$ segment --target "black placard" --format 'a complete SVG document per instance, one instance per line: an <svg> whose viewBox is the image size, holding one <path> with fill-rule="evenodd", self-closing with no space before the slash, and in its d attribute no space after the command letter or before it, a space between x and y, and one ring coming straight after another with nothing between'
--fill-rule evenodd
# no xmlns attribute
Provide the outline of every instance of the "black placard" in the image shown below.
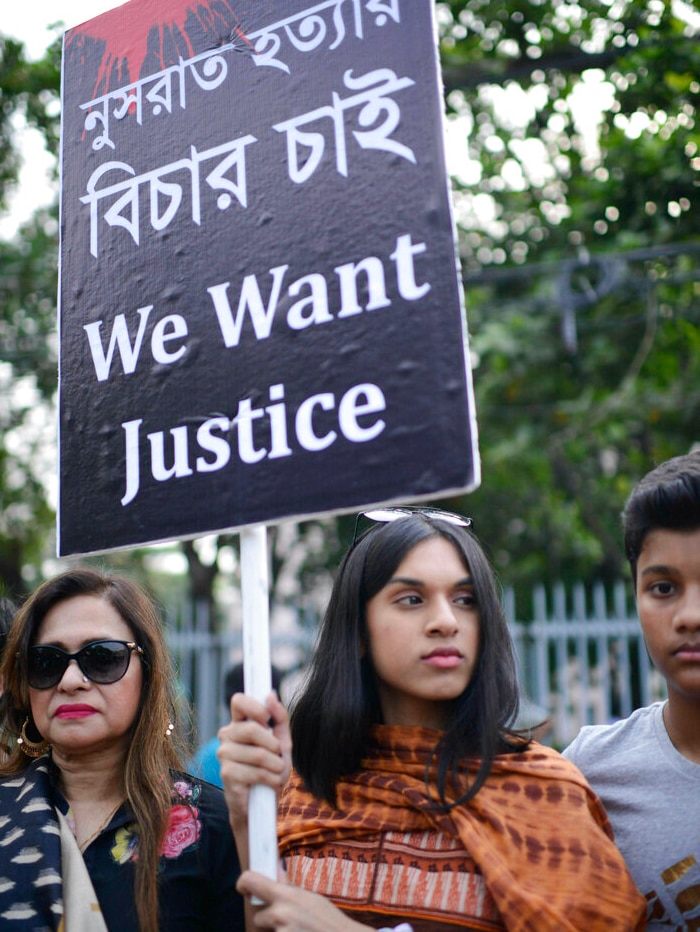
<svg viewBox="0 0 700 932"><path fill-rule="evenodd" d="M443 109L431 0L333 0L329 3L134 0L67 32L64 40L60 329L60 435L59 554L88 553L399 500L415 500L473 488L479 481L474 408L444 152Z"/></svg>

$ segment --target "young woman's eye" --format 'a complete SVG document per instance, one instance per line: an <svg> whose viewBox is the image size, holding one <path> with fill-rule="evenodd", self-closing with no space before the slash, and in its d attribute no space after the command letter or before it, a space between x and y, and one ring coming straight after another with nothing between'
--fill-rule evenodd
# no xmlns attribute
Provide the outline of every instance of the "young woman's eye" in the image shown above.
<svg viewBox="0 0 700 932"><path fill-rule="evenodd" d="M476 596L472 593L462 593L456 597L456 602L460 605L467 607L474 607L477 605L477 601Z"/></svg>
<svg viewBox="0 0 700 932"><path fill-rule="evenodd" d="M415 605L419 604L423 601L420 596L416 594L407 594L400 597L397 601L402 604L411 605Z"/></svg>

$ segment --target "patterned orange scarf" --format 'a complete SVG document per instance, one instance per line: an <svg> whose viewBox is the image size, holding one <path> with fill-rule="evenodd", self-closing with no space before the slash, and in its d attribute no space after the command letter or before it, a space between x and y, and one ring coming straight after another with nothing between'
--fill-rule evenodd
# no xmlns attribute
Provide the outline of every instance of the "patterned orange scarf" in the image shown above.
<svg viewBox="0 0 700 932"><path fill-rule="evenodd" d="M281 795L278 826L281 855L300 844L313 846L349 838L361 838L387 831L443 831L459 838L481 872L509 932L596 932L604 930L631 931L644 929L645 901L635 886L613 841L610 825L602 805L577 769L553 750L533 742L527 751L497 757L487 782L468 804L446 812L435 811L425 787L426 763L441 733L428 729L400 726L375 726L372 745L360 771L337 784L337 809L307 793L295 771ZM435 768L431 766L430 779L434 788Z"/></svg>

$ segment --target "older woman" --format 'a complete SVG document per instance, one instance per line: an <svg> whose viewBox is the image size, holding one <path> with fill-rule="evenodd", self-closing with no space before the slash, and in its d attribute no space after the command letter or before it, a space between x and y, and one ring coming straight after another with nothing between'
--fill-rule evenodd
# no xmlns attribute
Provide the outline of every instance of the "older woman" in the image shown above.
<svg viewBox="0 0 700 932"><path fill-rule="evenodd" d="M12 750L0 767L0 921L5 929L82 929L127 932L183 932L243 928L242 902L234 887L239 869L222 791L180 772L181 744L174 723L173 672L157 614L149 598L131 581L82 568L63 573L41 585L19 610L9 635L0 675L5 686L6 740Z"/></svg>

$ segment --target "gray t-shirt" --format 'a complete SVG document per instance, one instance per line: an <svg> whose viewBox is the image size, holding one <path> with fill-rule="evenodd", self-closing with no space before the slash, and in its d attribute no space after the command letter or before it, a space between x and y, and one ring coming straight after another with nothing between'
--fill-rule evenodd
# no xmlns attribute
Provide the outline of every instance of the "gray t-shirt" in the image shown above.
<svg viewBox="0 0 700 932"><path fill-rule="evenodd" d="M681 755L671 742L663 721L663 701L633 712L627 719L608 725L586 726L563 752L583 773L605 806L613 826L616 842L638 887L648 900L648 930L700 930L700 766Z"/></svg>

